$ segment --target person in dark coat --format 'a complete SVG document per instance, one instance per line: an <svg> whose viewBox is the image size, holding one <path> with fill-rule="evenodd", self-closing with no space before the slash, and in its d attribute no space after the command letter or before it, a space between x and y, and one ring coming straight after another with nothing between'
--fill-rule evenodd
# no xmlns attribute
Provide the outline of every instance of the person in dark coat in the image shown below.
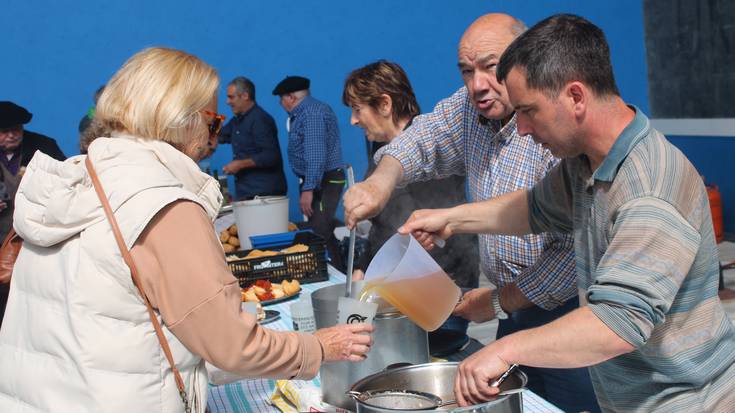
<svg viewBox="0 0 735 413"><path fill-rule="evenodd" d="M32 115L28 110L12 102L6 101L0 101L0 177L2 181L0 185L0 235L4 240L11 228L14 209L14 195L25 167L33 156L38 150L58 160L65 160L66 158L54 139L31 131L25 130L24 125L31 121ZM1 325L8 297L9 284L0 284L0 325Z"/></svg>
<svg viewBox="0 0 735 413"><path fill-rule="evenodd" d="M21 169L27 165L37 150L42 152L58 160L64 161L66 158L54 139L44 135L27 130L23 127L31 120L33 115L26 109L12 102L6 101L0 101L0 151L6 156L0 156L0 163L4 166L14 175L18 175Z"/></svg>

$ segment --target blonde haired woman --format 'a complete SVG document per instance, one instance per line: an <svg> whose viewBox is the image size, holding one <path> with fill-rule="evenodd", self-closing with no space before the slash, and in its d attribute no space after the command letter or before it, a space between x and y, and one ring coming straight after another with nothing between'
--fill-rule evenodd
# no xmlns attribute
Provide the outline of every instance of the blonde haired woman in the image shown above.
<svg viewBox="0 0 735 413"><path fill-rule="evenodd" d="M203 412L206 406L207 384L204 360L222 369L249 377L312 378L323 361L361 360L370 347L369 326L345 325L318 331L312 335L261 329L253 316L240 311L240 288L227 267L212 224L222 201L216 181L199 171L195 162L209 151L223 117L216 114L219 79L214 69L194 56L171 49L151 48L132 56L110 81L98 103L95 118L112 136L93 140L86 155L94 166L140 275L142 287L163 326L163 332L182 377L191 411ZM29 165L16 197L15 229L26 240L15 265L8 306L0 338L0 411L147 412L185 411L172 371L157 338L146 307L130 276L81 156L60 163L38 152Z"/></svg>

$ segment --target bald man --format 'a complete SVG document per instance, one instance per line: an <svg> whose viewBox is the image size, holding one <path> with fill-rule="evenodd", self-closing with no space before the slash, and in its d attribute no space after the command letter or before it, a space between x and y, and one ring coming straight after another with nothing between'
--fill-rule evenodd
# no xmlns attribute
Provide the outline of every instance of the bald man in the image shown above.
<svg viewBox="0 0 735 413"><path fill-rule="evenodd" d="M344 197L345 215L348 226L373 216L382 210L396 186L424 180L441 179L454 174L466 174L472 201L482 201L519 189L530 188L559 162L551 153L535 143L530 135L522 136L517 133L515 114L504 85L497 82L495 70L501 55L508 45L525 30L525 25L513 17L502 14L488 14L474 21L461 38L458 50L458 65L465 86L449 97L438 103L433 112L415 118L411 127L376 154L377 169L368 179L349 190ZM453 313L475 322L485 322L497 318L499 322L497 338L548 323L577 308L578 304L572 236L546 233L521 237L490 235L480 235L479 248L483 272L498 289L480 288L467 292ZM565 411L599 411L587 369L524 368L529 377L529 388Z"/></svg>

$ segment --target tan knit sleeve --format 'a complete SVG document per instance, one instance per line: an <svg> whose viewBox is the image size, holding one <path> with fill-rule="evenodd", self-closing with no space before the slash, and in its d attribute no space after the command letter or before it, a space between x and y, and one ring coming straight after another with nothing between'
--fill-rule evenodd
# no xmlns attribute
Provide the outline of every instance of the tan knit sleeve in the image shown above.
<svg viewBox="0 0 735 413"><path fill-rule="evenodd" d="M139 269L145 290L153 306L159 309L165 323L188 349L216 367L246 377L289 378L310 378L316 375L322 360L322 347L313 335L269 330L258 325L253 315L240 311L241 294L237 281L227 267L222 249L212 224L201 207L191 201L178 201L164 208L151 222L130 251Z"/></svg>

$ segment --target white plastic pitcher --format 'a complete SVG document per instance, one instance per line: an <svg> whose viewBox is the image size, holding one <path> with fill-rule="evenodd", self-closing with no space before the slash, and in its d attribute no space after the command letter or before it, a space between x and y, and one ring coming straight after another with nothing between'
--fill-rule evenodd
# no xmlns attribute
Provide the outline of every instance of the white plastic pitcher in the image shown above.
<svg viewBox="0 0 735 413"><path fill-rule="evenodd" d="M264 196L249 200L234 202L232 205L240 243L243 250L252 248L249 236L260 235L288 232L288 198L284 196Z"/></svg>
<svg viewBox="0 0 735 413"><path fill-rule="evenodd" d="M426 331L435 331L450 316L461 295L461 290L447 275L426 250L410 235L395 234L382 246L368 266L365 276L365 285L361 299L370 301L370 295L378 294Z"/></svg>

